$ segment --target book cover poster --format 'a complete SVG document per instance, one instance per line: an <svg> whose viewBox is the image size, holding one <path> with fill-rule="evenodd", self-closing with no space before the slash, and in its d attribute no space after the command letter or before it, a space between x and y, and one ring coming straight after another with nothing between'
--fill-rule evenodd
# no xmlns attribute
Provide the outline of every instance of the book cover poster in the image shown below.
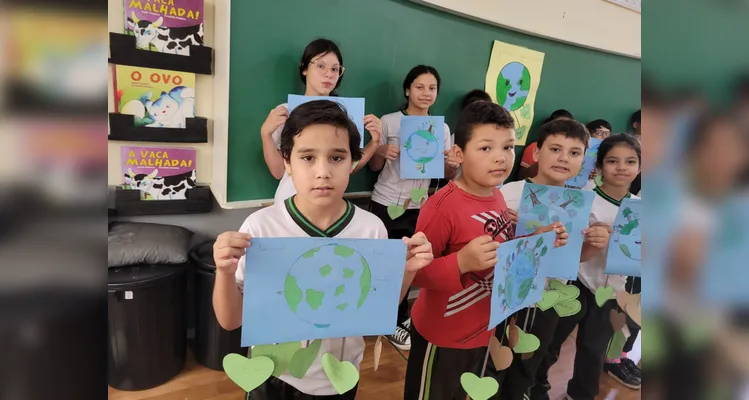
<svg viewBox="0 0 749 400"><path fill-rule="evenodd" d="M125 20L125 33L136 37L136 47L140 49L172 54L190 55L191 46L202 46L204 34L204 0L124 0Z"/></svg>
<svg viewBox="0 0 749 400"><path fill-rule="evenodd" d="M115 69L115 104L119 113L134 115L136 126L177 128L186 128L186 118L194 118L195 96L195 74L183 72L117 65Z"/></svg>
<svg viewBox="0 0 749 400"><path fill-rule="evenodd" d="M121 159L124 189L141 190L141 200L185 200L187 190L196 187L196 150L185 148L170 148L121 146Z"/></svg>

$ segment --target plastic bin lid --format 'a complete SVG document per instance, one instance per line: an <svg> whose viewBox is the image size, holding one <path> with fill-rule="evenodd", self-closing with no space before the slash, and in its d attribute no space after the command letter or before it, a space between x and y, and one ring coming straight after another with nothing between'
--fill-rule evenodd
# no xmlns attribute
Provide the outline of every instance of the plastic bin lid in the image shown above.
<svg viewBox="0 0 749 400"><path fill-rule="evenodd" d="M147 285L166 278L176 274L181 273L186 269L184 264L169 265L163 264L140 264L113 268L108 268L108 289L125 289Z"/></svg>
<svg viewBox="0 0 749 400"><path fill-rule="evenodd" d="M190 259L196 268L215 273L216 266L215 268L213 253L213 241L206 241L195 246L191 249L189 255Z"/></svg>

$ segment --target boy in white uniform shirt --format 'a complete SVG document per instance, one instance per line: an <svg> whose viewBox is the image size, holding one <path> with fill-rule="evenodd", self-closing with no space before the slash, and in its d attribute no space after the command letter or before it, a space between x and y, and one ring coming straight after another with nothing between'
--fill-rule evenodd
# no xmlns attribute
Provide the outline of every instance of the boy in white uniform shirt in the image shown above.
<svg viewBox="0 0 749 400"><path fill-rule="evenodd" d="M559 119L545 123L541 128L534 156L537 167L537 173L535 177L524 180L504 184L500 189L513 218L516 223L523 190L526 182L554 186L564 187L567 180L577 175L582 165L590 137L586 127L577 121L566 119ZM536 372L552 339L557 322L559 318L553 308L546 311L536 310L530 307L515 313L519 325L526 320L526 315L530 313L534 319L529 331L539 339L541 345L527 361L517 355L509 368L499 372L489 368L490 374L500 378L500 399L521 400L526 397L529 389L539 383L535 381ZM591 257L607 245L610 233L604 226L591 226L584 231L585 236L581 257L581 261ZM497 334L498 339L502 339L504 335L498 329ZM565 279L558 279L565 283Z"/></svg>
<svg viewBox="0 0 749 400"><path fill-rule="evenodd" d="M286 171L293 181L298 193L282 202L252 213L245 221L238 232L226 232L220 235L214 245L214 255L217 271L213 300L217 318L222 327L228 330L237 329L242 323L242 304L245 270L245 252L254 237L324 237L386 239L387 233L381 221L375 216L342 198L347 186L353 162L361 157L359 146L360 136L355 126L338 104L330 101L313 101L301 105L293 111L286 122L281 138L281 149L285 162ZM364 349L363 337L322 339L322 348L304 378L298 379L286 373L277 378L272 377L250 394L253 400L311 399L311 396L328 396L332 399L354 399L357 387L339 396L322 368L321 357L324 353L343 354L343 361L348 361L358 368ZM424 235L417 233L411 238L403 238L408 247L406 267L401 294L401 299L417 271L430 263L432 259L431 246Z"/></svg>
<svg viewBox="0 0 749 400"><path fill-rule="evenodd" d="M620 275L608 275L604 273L608 247L581 264L578 281L571 283L580 289L579 300L581 304L581 311L574 315L559 319L555 333L542 364L537 373L537 381L548 383L548 370L557 361L563 343L577 326L576 349L573 375L567 386L567 399L582 400L593 400L598 394L600 372L603 368L608 345L614 333L610 320L611 309L621 312L614 300L609 300L601 308L597 304L594 296L597 289L603 287L612 287L615 293L624 289L627 277ZM590 217L590 224L601 223L612 225L619 211L619 206L624 198L636 197L629 193L630 186L640 171L641 150L638 141L630 135L615 135L604 140L600 145L597 158L597 166L603 177L603 185L594 189L595 195ZM632 389L639 389L641 379L625 365L617 365L616 368L605 368L611 377ZM532 398L548 398L548 393L537 387Z"/></svg>

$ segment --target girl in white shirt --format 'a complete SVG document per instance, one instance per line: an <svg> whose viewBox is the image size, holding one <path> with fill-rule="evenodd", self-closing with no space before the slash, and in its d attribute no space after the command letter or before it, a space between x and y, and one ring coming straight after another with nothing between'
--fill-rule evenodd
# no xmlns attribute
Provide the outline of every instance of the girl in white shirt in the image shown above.
<svg viewBox="0 0 749 400"><path fill-rule="evenodd" d="M305 85L305 96L336 96L334 90L340 86L345 69L343 65L343 57L338 47L333 41L320 38L309 43L304 50L299 66L300 79ZM295 194L296 190L290 177L286 171L284 160L280 152L280 136L283 126L289 115L287 107L285 103L271 110L261 128L264 158L271 174L280 181L274 197L274 202L281 202ZM352 170L352 174L362 168L372 157L381 141L382 129L382 123L380 119L370 113L364 117L364 126L372 138L362 151L362 157Z"/></svg>
<svg viewBox="0 0 749 400"><path fill-rule="evenodd" d="M436 101L441 81L439 74L433 66L417 65L407 75L403 83L403 94L407 103L401 110L382 116L382 142L370 163L370 169L380 173L372 194L370 211L381 219L386 227L390 238L411 237L414 233L420 207L426 200L431 179L400 179L400 124L402 116L428 116L430 108ZM403 350L410 350L410 345L408 304L406 297L399 308L396 334L387 336L395 346ZM449 151L451 144L449 127L444 123L445 179L453 178L458 165ZM388 206L402 206L405 210L402 215L392 218L388 213ZM411 192L414 188L423 192L423 198L418 201L409 200L409 204L405 205L407 199L411 199Z"/></svg>

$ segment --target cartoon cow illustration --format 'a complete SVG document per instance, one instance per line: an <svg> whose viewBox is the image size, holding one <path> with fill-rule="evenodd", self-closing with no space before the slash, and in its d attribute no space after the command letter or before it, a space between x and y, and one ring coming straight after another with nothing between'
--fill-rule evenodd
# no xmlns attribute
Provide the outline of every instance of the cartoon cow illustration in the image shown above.
<svg viewBox="0 0 749 400"><path fill-rule="evenodd" d="M160 17L155 21L140 20L136 17L134 12L131 12L131 17L127 19L127 29L133 31L136 38L136 47L140 49L149 50L152 43L155 46L158 52L185 55L190 55L190 46L203 46L203 24L184 27L173 27L171 28L162 26L164 18Z"/></svg>
<svg viewBox="0 0 749 400"><path fill-rule="evenodd" d="M186 199L186 191L197 186L196 181L195 170L189 171L182 174L164 177L158 177L158 169L154 169L150 174L136 174L129 168L128 173L124 175L126 184L130 185L131 187L149 195L153 200L167 200Z"/></svg>

